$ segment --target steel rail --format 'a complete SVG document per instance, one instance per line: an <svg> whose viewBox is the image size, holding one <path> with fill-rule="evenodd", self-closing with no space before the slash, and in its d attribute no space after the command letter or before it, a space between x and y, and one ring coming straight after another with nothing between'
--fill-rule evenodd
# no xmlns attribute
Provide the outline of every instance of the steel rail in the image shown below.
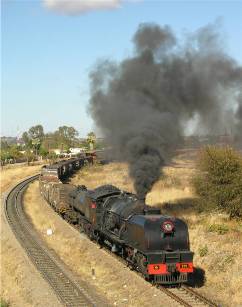
<svg viewBox="0 0 242 307"><path fill-rule="evenodd" d="M43 242L38 236L31 223L27 218L23 210L22 203L23 194L29 184L38 178L38 174L24 180L11 189L6 195L4 203L4 210L7 221L15 236L35 266L52 288L61 303L68 307L93 306L97 306L95 301L85 289L81 287L63 267L63 263L52 256Z"/></svg>
<svg viewBox="0 0 242 307"><path fill-rule="evenodd" d="M171 297L183 306L191 306L189 307L202 306L217 307L220 305L217 305L213 302L206 298L201 295L194 290L184 285L180 287L176 288L172 288L158 287L169 296Z"/></svg>
<svg viewBox="0 0 242 307"><path fill-rule="evenodd" d="M186 302L186 301L170 291L169 290L169 289L162 286L161 286L158 288L168 296L183 306L188 307L193 307L193 305L190 305L192 304Z"/></svg>
<svg viewBox="0 0 242 307"><path fill-rule="evenodd" d="M208 299L204 296L197 292L193 289L192 288L187 286L188 285L183 285L182 284L181 289L183 289L187 292L194 296L197 299L201 301L209 306L214 307L218 307L218 305L210 300L211 299Z"/></svg>

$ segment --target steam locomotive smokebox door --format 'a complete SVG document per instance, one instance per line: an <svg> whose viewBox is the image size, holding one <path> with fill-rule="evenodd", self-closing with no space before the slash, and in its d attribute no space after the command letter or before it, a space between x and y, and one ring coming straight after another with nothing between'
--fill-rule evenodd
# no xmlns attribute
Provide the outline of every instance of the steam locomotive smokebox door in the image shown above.
<svg viewBox="0 0 242 307"><path fill-rule="evenodd" d="M164 234L162 227L163 223L171 219L172 218L164 216L156 215L133 215L129 221L128 229L130 236L130 242L136 242L139 246L136 247L144 251L144 250L149 251L151 250L156 251L162 250L166 251L185 250L189 249L188 231L187 226L182 220L178 219L172 219L173 222L175 226L173 233Z"/></svg>

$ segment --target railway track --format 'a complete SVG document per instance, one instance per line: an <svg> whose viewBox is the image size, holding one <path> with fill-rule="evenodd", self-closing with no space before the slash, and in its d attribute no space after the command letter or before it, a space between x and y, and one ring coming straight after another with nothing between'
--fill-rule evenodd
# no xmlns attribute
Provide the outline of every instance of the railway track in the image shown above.
<svg viewBox="0 0 242 307"><path fill-rule="evenodd" d="M156 287L161 290L164 294L172 299L175 305L174 306L196 307L222 307L200 294L192 288L185 285L183 285L180 287L168 287L157 285ZM111 255L121 262L125 265L127 265L127 263L124 259L112 252L107 248L105 247L101 247L103 248ZM137 274L141 274L139 273L137 272Z"/></svg>
<svg viewBox="0 0 242 307"><path fill-rule="evenodd" d="M159 287L160 290L175 301L182 306L189 307L214 307L218 307L220 306L216 304L210 300L206 298L197 292L193 289L187 286L183 285L183 286L176 288L171 288Z"/></svg>
<svg viewBox="0 0 242 307"><path fill-rule="evenodd" d="M62 304L69 307L92 306L97 306L98 304L85 289L75 282L70 273L66 271L60 261L53 257L48 250L33 228L30 222L27 218L23 210L22 203L23 194L30 183L38 178L38 174L22 181L8 192L5 198L4 205L5 216L10 226L16 237L28 255L30 259L42 275L45 280L47 281L54 291Z"/></svg>

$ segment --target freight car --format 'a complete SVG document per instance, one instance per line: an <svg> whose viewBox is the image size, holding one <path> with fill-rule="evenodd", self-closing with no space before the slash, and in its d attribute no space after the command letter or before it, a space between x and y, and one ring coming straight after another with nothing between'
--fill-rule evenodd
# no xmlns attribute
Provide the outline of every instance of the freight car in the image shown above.
<svg viewBox="0 0 242 307"><path fill-rule="evenodd" d="M40 175L42 180L45 179L48 181L57 180L63 179L69 176L75 171L79 169L83 166L88 163L93 163L94 157L93 155L84 155L78 158L74 158L57 162L47 166L43 166L41 170L41 174Z"/></svg>
<svg viewBox="0 0 242 307"><path fill-rule="evenodd" d="M70 217L72 217L72 222L74 222L74 212L72 212L68 203L69 192L76 188L75 186L68 184L62 183L62 181L69 177L73 172L79 169L83 166L88 163L93 163L93 158L89 156L83 156L81 157L64 160L42 167L39 178L39 183L40 193L49 204L64 218L69 221Z"/></svg>
<svg viewBox="0 0 242 307"><path fill-rule="evenodd" d="M63 184L59 181L53 181L51 171L50 173L50 180L40 176L40 189L45 198L54 208L61 215L70 222L79 226L81 230L87 234L91 240L95 240L102 246L106 245L115 253L126 259L127 263L142 274L144 278L157 284L178 284L187 282L189 276L193 271L193 253L190 251L188 229L186 223L179 219L173 217L161 215L160 210L146 205L133 194L128 192L123 191L111 185L105 185L89 191L85 186L75 186L67 184ZM64 167L60 163L60 168Z"/></svg>

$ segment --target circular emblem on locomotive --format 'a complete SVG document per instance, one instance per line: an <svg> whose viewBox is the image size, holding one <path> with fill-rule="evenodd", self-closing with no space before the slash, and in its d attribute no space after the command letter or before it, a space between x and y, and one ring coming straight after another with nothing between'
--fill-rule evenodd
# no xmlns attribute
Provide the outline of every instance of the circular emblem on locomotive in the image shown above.
<svg viewBox="0 0 242 307"><path fill-rule="evenodd" d="M159 268L159 265L155 265L154 268L154 270L159 270L160 266Z"/></svg>

